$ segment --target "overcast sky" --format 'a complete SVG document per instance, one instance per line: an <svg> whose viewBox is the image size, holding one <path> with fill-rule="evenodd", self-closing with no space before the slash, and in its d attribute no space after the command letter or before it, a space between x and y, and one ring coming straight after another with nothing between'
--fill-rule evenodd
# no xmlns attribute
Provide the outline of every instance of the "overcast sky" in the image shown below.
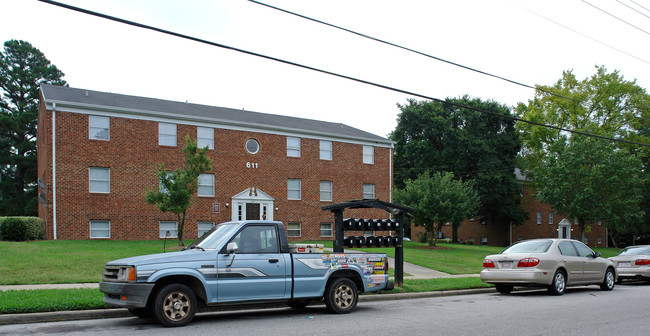
<svg viewBox="0 0 650 336"><path fill-rule="evenodd" d="M65 79L71 87L234 108L343 123L382 136L387 136L395 127L399 104L405 104L409 96L331 76L90 16L33 0L0 0L0 42L15 39L26 40L42 51L50 61L65 73ZM551 85L561 77L562 71L572 69L579 79L594 75L596 65L603 65L646 88L650 87L650 0L550 0L538 1L516 0L446 0L259 0L266 3L382 39L444 59L523 83ZM535 91L369 40L244 0L59 0L64 3L247 50L441 99L468 95L512 105L532 98Z"/></svg>

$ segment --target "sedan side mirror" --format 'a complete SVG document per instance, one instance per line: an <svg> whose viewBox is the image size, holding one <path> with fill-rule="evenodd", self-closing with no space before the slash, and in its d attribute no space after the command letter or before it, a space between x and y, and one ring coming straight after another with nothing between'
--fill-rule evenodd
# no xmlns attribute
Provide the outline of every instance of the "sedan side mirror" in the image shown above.
<svg viewBox="0 0 650 336"><path fill-rule="evenodd" d="M597 258L601 256L601 253L599 252L594 252L593 254L593 258Z"/></svg>

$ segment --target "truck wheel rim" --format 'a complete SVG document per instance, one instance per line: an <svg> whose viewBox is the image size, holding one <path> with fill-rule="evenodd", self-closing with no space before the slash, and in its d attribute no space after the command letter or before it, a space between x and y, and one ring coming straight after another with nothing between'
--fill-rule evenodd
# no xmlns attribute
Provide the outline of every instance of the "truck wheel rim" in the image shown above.
<svg viewBox="0 0 650 336"><path fill-rule="evenodd" d="M180 321L187 317L189 313L191 307L191 303L189 299L185 293L179 291L175 291L168 294L165 298L163 304L163 311L165 316L171 321Z"/></svg>
<svg viewBox="0 0 650 336"><path fill-rule="evenodd" d="M353 291L351 287L347 285L341 285L337 287L337 288L334 294L334 299L337 306L344 309L349 307L352 305L354 294L353 296Z"/></svg>

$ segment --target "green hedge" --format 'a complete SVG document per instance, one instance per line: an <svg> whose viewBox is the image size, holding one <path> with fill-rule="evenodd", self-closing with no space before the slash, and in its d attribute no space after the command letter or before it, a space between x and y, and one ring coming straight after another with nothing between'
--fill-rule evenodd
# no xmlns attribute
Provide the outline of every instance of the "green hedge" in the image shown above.
<svg viewBox="0 0 650 336"><path fill-rule="evenodd" d="M15 241L35 240L43 238L43 221L38 217L2 217L0 220L0 240Z"/></svg>

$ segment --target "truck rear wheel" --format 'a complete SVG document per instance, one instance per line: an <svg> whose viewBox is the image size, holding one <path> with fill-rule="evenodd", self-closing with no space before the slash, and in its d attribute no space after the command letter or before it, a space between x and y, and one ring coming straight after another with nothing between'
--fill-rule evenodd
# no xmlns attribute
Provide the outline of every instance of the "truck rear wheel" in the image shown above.
<svg viewBox="0 0 650 336"><path fill-rule="evenodd" d="M351 312L356 306L358 302L358 291L354 282L346 278L339 278L332 281L327 287L325 294L325 303L329 311L338 314L343 314Z"/></svg>
<svg viewBox="0 0 650 336"><path fill-rule="evenodd" d="M195 315L197 302L194 294L190 288L181 284L169 284L161 288L156 295L154 303L154 315L159 322L165 326L170 327L174 327L183 326L189 323Z"/></svg>

